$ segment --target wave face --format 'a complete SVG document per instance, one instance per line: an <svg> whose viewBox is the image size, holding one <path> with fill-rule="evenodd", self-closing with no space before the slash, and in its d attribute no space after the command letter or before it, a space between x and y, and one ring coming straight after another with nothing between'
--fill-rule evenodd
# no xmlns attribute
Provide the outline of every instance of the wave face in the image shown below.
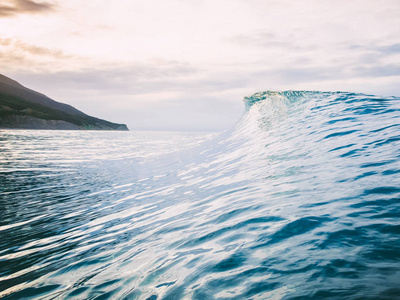
<svg viewBox="0 0 400 300"><path fill-rule="evenodd" d="M3 191L0 198L0 295L7 299L35 298L46 299L367 299L398 299L400 293L400 97L385 98L360 94L294 91L282 92L264 92L245 98L246 111L242 119L233 129L218 136L163 133L157 136L147 133L123 132L58 132L0 131L0 186Z"/></svg>

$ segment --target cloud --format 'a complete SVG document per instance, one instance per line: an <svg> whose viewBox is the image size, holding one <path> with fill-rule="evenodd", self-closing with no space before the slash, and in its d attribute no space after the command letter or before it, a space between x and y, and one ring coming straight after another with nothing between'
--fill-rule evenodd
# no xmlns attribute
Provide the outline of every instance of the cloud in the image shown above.
<svg viewBox="0 0 400 300"><path fill-rule="evenodd" d="M9 38L0 38L0 46L9 46L13 43L13 39Z"/></svg>
<svg viewBox="0 0 400 300"><path fill-rule="evenodd" d="M49 83L54 88L66 90L89 91L96 91L102 94L110 94L119 95L128 94L133 95L148 94L163 91L178 91L197 74L199 70L188 64L172 61L164 61L150 64L138 63L131 63L126 65L102 66L94 66L72 71L64 70L52 72L48 70L44 72L27 74L21 76L29 81L39 85L43 82Z"/></svg>
<svg viewBox="0 0 400 300"><path fill-rule="evenodd" d="M353 69L356 74L360 77L372 77L379 78L383 77L400 76L400 66L398 65L377 65L375 66L359 66Z"/></svg>
<svg viewBox="0 0 400 300"><path fill-rule="evenodd" d="M377 50L385 54L393 54L400 53L400 43L396 43L398 44L395 44L387 46L377 48Z"/></svg>
<svg viewBox="0 0 400 300"><path fill-rule="evenodd" d="M373 52L378 53L384 55L389 55L396 54L400 53L400 43L394 43L394 44L379 46L373 45L367 44L369 45L362 45L356 44L358 45L352 45L348 46L349 51L354 50L361 50Z"/></svg>
<svg viewBox="0 0 400 300"><path fill-rule="evenodd" d="M0 17L12 17L21 14L46 13L44 12L54 11L55 5L50 3L44 2L38 2L30 0L10 0L7 5L1 4L0 7Z"/></svg>
<svg viewBox="0 0 400 300"><path fill-rule="evenodd" d="M9 38L1 39L0 37L0 46L8 47L11 49L6 49L10 52L8 53L22 52L33 55L40 56L45 56L49 57L60 58L67 57L67 55L62 51L58 49L52 49L31 44L23 42L19 40Z"/></svg>
<svg viewBox="0 0 400 300"><path fill-rule="evenodd" d="M16 41L14 44L17 48L27 53L34 55L51 57L56 58L61 58L70 57L67 55L62 51L58 49L51 49L34 45L28 44L20 41Z"/></svg>
<svg viewBox="0 0 400 300"><path fill-rule="evenodd" d="M23 72L34 72L39 70L54 70L57 68L66 66L71 66L79 57L65 53L65 52L59 49L49 48L27 43L17 39L7 38L0 38L0 65L2 65L2 72L13 72L16 70Z"/></svg>
<svg viewBox="0 0 400 300"><path fill-rule="evenodd" d="M245 34L239 35L235 35L230 37L226 39L227 41L240 46L254 46L264 48L282 48L296 50L303 48L297 42L293 34L279 35L272 32L264 31L259 31L256 33L251 34L243 35Z"/></svg>

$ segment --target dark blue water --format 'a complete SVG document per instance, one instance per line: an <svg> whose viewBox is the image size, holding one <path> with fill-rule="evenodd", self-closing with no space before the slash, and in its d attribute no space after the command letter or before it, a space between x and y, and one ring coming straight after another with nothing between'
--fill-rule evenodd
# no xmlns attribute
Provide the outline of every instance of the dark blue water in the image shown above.
<svg viewBox="0 0 400 300"><path fill-rule="evenodd" d="M300 299L400 299L400 98L389 98L347 93L288 92L281 93L264 92L245 99L246 112L235 128L218 136L213 135L177 133L111 132L0 131L0 297L7 299Z"/></svg>

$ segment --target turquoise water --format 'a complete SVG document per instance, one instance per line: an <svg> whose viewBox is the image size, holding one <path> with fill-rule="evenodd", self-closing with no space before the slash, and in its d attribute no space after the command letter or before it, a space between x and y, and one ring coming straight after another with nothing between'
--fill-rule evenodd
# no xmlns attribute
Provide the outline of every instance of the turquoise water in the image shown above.
<svg viewBox="0 0 400 300"><path fill-rule="evenodd" d="M158 132L0 131L0 297L7 299L300 299L400 299L400 98L386 98L350 93L286 92L262 92L245 99L246 111L241 121L232 129L221 134L205 134Z"/></svg>

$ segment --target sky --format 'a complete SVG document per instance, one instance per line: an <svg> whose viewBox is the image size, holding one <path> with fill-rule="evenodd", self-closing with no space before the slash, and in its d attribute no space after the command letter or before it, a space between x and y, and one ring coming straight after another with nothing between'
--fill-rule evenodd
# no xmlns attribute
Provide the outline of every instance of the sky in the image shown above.
<svg viewBox="0 0 400 300"><path fill-rule="evenodd" d="M216 131L228 129L240 118L244 110L243 98L259 91L272 90L309 90L358 92L386 96L400 96L400 0L394 0L202 0L63 0L0 0L0 73L17 81L58 101L72 105L88 114L115 122L127 124L131 130L163 130Z"/></svg>

